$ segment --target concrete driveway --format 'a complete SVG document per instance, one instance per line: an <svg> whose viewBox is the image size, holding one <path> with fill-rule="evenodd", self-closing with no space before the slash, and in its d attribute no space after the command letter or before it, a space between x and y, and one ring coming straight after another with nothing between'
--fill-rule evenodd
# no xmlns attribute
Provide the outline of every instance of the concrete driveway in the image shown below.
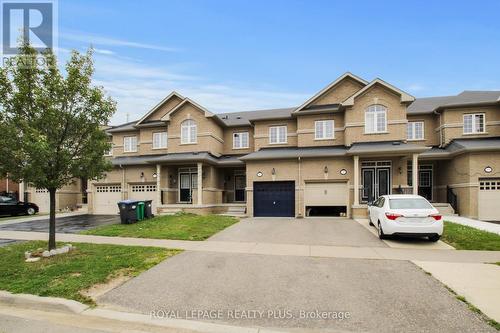
<svg viewBox="0 0 500 333"><path fill-rule="evenodd" d="M81 231L91 229L102 225L115 224L120 222L120 218L116 215L74 215L76 216L58 217L56 215L56 232L61 233L77 233ZM41 220L28 221L16 223L11 223L4 225L0 224L0 230L27 231L48 232L49 226L49 219L48 218Z"/></svg>
<svg viewBox="0 0 500 333"><path fill-rule="evenodd" d="M100 297L97 303L108 306L148 314L152 311L170 312L179 318L210 321L235 325L290 329L294 331L301 328L310 331L417 332L495 332L463 303L458 301L443 285L409 262L403 261L352 259L340 259L199 252L185 252L165 261L130 281ZM317 319L315 313L349 313L349 319L333 319L331 314L327 319ZM215 317L210 318L202 317L211 310ZM247 314L246 318L236 313Z"/></svg>
<svg viewBox="0 0 500 333"><path fill-rule="evenodd" d="M329 218L308 218L304 219L286 218L248 218L241 221L209 238L209 241L232 241L270 243L317 245L344 246L369 247L386 247L387 245L354 220L349 219Z"/></svg>

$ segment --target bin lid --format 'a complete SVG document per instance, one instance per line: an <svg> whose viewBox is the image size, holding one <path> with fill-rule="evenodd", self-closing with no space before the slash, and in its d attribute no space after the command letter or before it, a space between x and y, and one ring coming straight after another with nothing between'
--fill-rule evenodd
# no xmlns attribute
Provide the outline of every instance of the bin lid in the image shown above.
<svg viewBox="0 0 500 333"><path fill-rule="evenodd" d="M133 200L127 199L128 200L124 200L118 201L118 204L130 204L139 202L137 200Z"/></svg>

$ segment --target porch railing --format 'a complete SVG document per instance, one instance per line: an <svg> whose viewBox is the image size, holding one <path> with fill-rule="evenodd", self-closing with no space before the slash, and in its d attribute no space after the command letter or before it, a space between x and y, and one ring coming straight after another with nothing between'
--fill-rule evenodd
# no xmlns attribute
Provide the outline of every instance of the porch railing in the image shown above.
<svg viewBox="0 0 500 333"><path fill-rule="evenodd" d="M456 194L453 191L451 187L447 186L447 203L449 203L452 207L454 209L455 213L458 213L458 198Z"/></svg>

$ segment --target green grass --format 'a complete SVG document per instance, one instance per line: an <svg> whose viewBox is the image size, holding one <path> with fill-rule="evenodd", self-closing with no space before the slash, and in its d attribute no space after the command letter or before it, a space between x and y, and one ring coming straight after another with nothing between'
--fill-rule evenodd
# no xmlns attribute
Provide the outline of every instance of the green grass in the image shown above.
<svg viewBox="0 0 500 333"><path fill-rule="evenodd" d="M22 293L67 298L93 305L93 300L79 292L87 289L96 284L103 283L119 275L135 276L157 264L163 260L180 252L179 250L172 250L160 248L73 243L76 248L67 254L63 254L48 258L42 258L39 262L29 263L24 262L24 252L46 247L48 243L40 241L31 241L3 247L0 247L0 289L16 293Z"/></svg>
<svg viewBox="0 0 500 333"><path fill-rule="evenodd" d="M218 232L237 222L236 218L227 216L213 215L177 214L173 215L160 216L145 220L132 224L118 224L102 226L82 232L84 234L106 236L132 237L145 238L165 239L186 240L204 240Z"/></svg>
<svg viewBox="0 0 500 333"><path fill-rule="evenodd" d="M445 221L444 224L444 231L441 240L449 244L459 250L479 250L500 251L500 235L476 229L471 227Z"/></svg>

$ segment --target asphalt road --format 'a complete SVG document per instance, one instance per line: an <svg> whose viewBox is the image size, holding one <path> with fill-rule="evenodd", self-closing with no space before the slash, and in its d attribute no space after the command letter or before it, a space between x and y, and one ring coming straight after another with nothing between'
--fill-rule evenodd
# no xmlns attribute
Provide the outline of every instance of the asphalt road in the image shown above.
<svg viewBox="0 0 500 333"><path fill-rule="evenodd" d="M452 295L443 285L410 262L385 260L341 259L190 252L185 252L163 262L98 299L99 303L148 314L152 311L195 320L205 320L236 325L274 328L382 332L496 332ZM327 317L318 319L318 315Z"/></svg>
<svg viewBox="0 0 500 333"><path fill-rule="evenodd" d="M91 229L101 225L115 224L120 222L119 216L115 215L74 215L76 216L71 216L56 218L56 232L61 233L77 233L81 231ZM0 230L27 231L44 232L48 232L49 226L49 218L42 220L28 221L4 225L0 224Z"/></svg>

